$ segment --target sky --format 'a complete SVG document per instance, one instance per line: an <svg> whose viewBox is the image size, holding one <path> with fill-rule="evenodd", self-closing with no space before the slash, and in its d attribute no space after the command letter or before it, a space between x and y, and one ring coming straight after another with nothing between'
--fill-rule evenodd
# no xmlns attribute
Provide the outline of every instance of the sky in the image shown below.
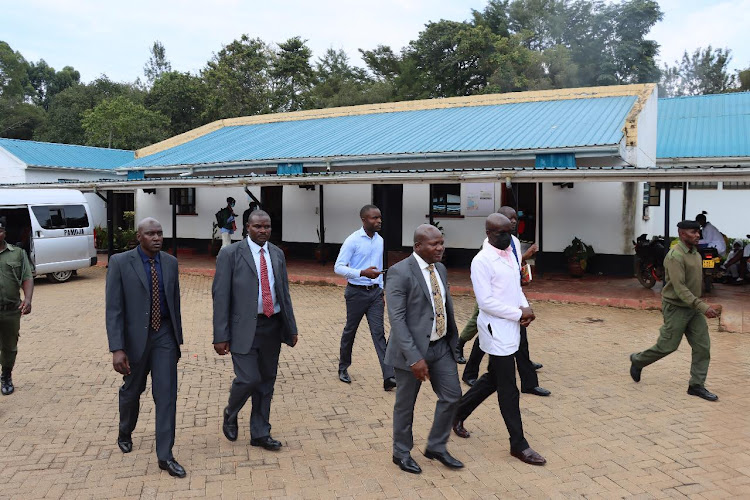
<svg viewBox="0 0 750 500"><path fill-rule="evenodd" d="M276 44L294 36L303 38L312 50L314 59L322 55L328 48L343 49L354 64L364 66L357 49L373 49L380 43L399 50L413 40L428 22L443 19L462 21L470 18L472 9L483 10L487 0L282 0L131 0L124 2L101 0L0 0L0 38L30 61L36 62L42 59L57 70L69 65L80 71L82 81L89 82L103 74L115 81L130 82L143 77L143 69L155 40L162 41L173 70L198 73L221 47L245 34ZM750 0L659 0L665 19L655 26L649 36L661 45L660 61L672 64L687 50L692 53L696 48L709 45L731 49L734 57L729 66L733 69L750 67Z"/></svg>

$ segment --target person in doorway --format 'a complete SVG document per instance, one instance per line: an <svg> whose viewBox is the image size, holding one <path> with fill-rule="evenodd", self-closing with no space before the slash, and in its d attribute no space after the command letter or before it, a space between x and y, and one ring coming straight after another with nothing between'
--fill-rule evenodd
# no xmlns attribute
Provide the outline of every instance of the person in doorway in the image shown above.
<svg viewBox="0 0 750 500"><path fill-rule="evenodd" d="M489 369L460 399L453 422L462 422L489 395L496 391L501 413L509 434L511 455L526 463L533 465L544 465L547 461L530 447L524 436L519 403L519 392L515 381L516 357L521 341L521 328L527 327L536 317L521 288L519 261L510 248L512 239L512 225L509 219L498 212L486 218L487 242L471 263L471 279L479 310L477 321L481 349L489 355ZM464 436L458 432L459 437L469 437L467 432Z"/></svg>
<svg viewBox="0 0 750 500"><path fill-rule="evenodd" d="M348 283L344 294L346 305L346 322L341 336L338 375L341 382L352 383L347 370L351 364L352 350L356 332L363 317L367 317L371 335L380 364L383 377L384 390L389 391L397 386L393 368L385 363L386 341L384 327L384 302L382 262L384 250L382 237L377 232L381 230L382 222L381 212L375 205L364 205L359 212L362 227L347 237L341 248L334 267L336 273L347 278Z"/></svg>
<svg viewBox="0 0 750 500"><path fill-rule="evenodd" d="M242 235L243 239L247 237L247 224L249 216L252 212L259 209L260 207L258 203L252 200L249 204L249 208L244 211L242 218Z"/></svg>
<svg viewBox="0 0 750 500"><path fill-rule="evenodd" d="M152 391L156 413L155 424L156 451L159 468L176 477L183 478L187 473L171 453L175 439L177 390L177 364L180 357L180 346L183 342L180 302L180 291L177 259L162 250L163 234L161 223L152 218L145 218L138 224L136 236L139 244L136 248L113 256L109 261L106 279L106 326L109 348L112 353L114 370L123 375L123 384L119 391L119 407L120 419L117 445L123 453L131 453L133 445L131 436L138 420L141 395L146 388L147 378L151 373Z"/></svg>
<svg viewBox="0 0 750 500"><path fill-rule="evenodd" d="M701 214L697 215L695 221L699 223L701 227L701 237L698 244L701 247L715 248L721 257L726 254L726 242L723 235L714 225L707 221L706 214L708 213L704 211Z"/></svg>
<svg viewBox="0 0 750 500"><path fill-rule="evenodd" d="M213 343L215 351L221 356L231 353L235 376L230 391L228 403L224 410L222 431L228 440L236 441L238 437L238 414L249 398L252 403L250 422L250 445L277 452L283 443L271 437L270 411L282 342L292 347L297 344L298 332L290 295L286 262L282 250L269 242L272 228L270 216L264 211L257 210L249 215L247 227L248 237L239 243L220 250L216 265L216 272L212 286L213 308Z"/></svg>
<svg viewBox="0 0 750 500"><path fill-rule="evenodd" d="M386 293L391 332L386 351L386 363L394 367L397 384L393 416L393 460L403 471L416 474L421 473L421 469L410 453L413 446L413 435L412 431L414 407L422 382L429 380L438 399L424 457L436 459L449 468L462 468L463 464L448 453L446 446L451 430L451 423L461 392L455 355L458 332L455 324L453 304L449 291L446 268L441 262L444 250L444 238L437 228L429 224L422 224L414 231L414 254L389 268Z"/></svg>
<svg viewBox="0 0 750 500"><path fill-rule="evenodd" d="M668 253L664 260L665 274L665 282L662 292L662 310L664 321L656 344L647 350L630 355L630 374L635 383L640 381L643 368L674 352L685 335L692 349L691 375L687 391L688 395L694 395L710 401L717 401L719 397L705 389L705 382L710 360L710 338L706 318L718 318L718 312L700 298L702 287L702 258L696 248L700 239L700 224L696 221L685 220L677 224L679 241Z"/></svg>
<svg viewBox="0 0 750 500"><path fill-rule="evenodd" d="M220 232L222 241L222 248L231 245L232 241L232 235L236 229L235 219L236 215L233 210L235 203L235 199L231 197L226 198L227 205L218 211L215 215Z"/></svg>
<svg viewBox="0 0 750 500"><path fill-rule="evenodd" d="M1 368L0 377L0 392L4 395L11 395L15 389L12 378L12 372L16 361L20 327L21 316L30 313L34 284L31 265L25 251L6 242L6 217L0 217L0 364ZM23 299L21 299L20 290L23 290Z"/></svg>

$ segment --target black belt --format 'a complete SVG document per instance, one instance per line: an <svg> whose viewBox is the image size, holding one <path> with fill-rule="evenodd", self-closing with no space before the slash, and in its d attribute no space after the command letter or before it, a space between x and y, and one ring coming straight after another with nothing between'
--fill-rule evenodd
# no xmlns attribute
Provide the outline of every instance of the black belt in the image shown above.
<svg viewBox="0 0 750 500"><path fill-rule="evenodd" d="M17 310L19 307L20 303L15 303L17 304L4 305L0 305L0 311L8 311Z"/></svg>
<svg viewBox="0 0 750 500"><path fill-rule="evenodd" d="M270 316L270 317L265 315L265 314L260 313L262 314L258 314L257 317L259 319L277 319L280 315L282 313L276 313Z"/></svg>
<svg viewBox="0 0 750 500"><path fill-rule="evenodd" d="M372 285L363 285L348 283L348 286L350 286L361 289L368 290L372 290L376 288L380 288L380 285L376 284Z"/></svg>

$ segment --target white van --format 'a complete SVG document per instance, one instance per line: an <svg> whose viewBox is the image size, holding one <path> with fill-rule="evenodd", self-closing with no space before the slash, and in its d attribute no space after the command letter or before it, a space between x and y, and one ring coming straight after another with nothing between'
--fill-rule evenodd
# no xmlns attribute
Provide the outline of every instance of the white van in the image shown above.
<svg viewBox="0 0 750 500"><path fill-rule="evenodd" d="M6 217L6 242L24 248L28 253L35 268L35 275L46 275L51 282L66 282L79 269L95 265L97 261L94 228L90 209L84 196L80 191L69 189L10 189L0 188L0 216Z"/></svg>

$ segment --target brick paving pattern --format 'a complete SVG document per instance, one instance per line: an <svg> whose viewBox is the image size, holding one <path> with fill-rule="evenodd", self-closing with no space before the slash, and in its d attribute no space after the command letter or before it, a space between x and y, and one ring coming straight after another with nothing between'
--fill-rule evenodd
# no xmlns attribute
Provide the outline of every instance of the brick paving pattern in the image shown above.
<svg viewBox="0 0 750 500"><path fill-rule="evenodd" d="M407 475L391 463L391 421L394 393L383 392L376 356L364 321L355 343L350 386L337 381L338 342L344 319L343 288L331 286L292 285L292 294L301 337L296 349L283 347L272 411L273 436L285 444L279 453L249 446L249 405L240 415L240 438L232 444L221 434L221 415L233 375L230 358L215 356L211 344L211 277L181 275L183 318L185 338L180 373L175 456L188 471L187 479L175 479L158 469L154 448L154 411L149 387L143 395L141 417L133 436L134 452L124 455L116 447L118 375L112 370L104 326L104 268L85 269L68 284L50 284L37 279L33 313L22 321L20 351L14 375L16 393L0 398L0 499L9 498L223 498L622 498L727 498L750 497L750 396L746 393L750 356L745 335L718 332L718 320L710 320L713 356L707 386L721 397L717 404L686 395L690 353L686 342L672 355L644 370L640 385L628 378L628 353L648 347L656 340L660 312L550 303L535 304L538 319L529 330L532 359L544 363L539 383L554 393L548 399L522 394L521 405L527 437L532 446L549 460L546 467L530 467L509 455L507 436L495 399L487 400L466 423L471 439L450 438L449 450L467 466L456 472L421 456L431 421L436 397L424 386L416 405L413 456L425 471L419 476ZM472 311L472 297L455 297L459 329Z"/></svg>

